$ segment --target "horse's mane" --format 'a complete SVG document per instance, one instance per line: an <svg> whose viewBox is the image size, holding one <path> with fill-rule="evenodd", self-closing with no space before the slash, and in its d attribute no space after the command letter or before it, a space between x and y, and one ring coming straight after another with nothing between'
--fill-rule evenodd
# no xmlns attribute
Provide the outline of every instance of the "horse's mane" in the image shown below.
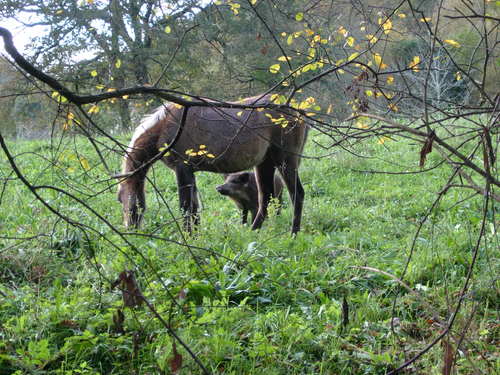
<svg viewBox="0 0 500 375"><path fill-rule="evenodd" d="M164 104L156 108L155 111L143 117L140 123L135 130L129 145L129 150L133 149L133 147L138 138L148 130L160 121L164 119L167 113L168 107L170 106L170 102L169 104Z"/></svg>

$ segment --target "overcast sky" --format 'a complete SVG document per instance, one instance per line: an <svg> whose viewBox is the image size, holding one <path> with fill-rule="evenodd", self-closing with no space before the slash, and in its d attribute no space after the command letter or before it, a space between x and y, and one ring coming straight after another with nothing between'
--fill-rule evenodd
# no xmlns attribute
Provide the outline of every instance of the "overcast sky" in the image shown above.
<svg viewBox="0 0 500 375"><path fill-rule="evenodd" d="M0 19L0 25L5 28L6 28L12 33L13 37L14 44L20 53L23 53L25 47L31 40L34 36L38 36L45 32L46 28L41 26L33 27L26 27L12 19ZM0 44L0 53L4 54L5 53L3 41Z"/></svg>

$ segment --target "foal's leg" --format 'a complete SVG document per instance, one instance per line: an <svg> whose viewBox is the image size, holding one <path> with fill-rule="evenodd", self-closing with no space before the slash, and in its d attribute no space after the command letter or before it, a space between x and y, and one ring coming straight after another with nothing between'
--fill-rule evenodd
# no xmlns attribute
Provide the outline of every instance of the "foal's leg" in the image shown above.
<svg viewBox="0 0 500 375"><path fill-rule="evenodd" d="M297 233L300 229L302 211L304 196L304 190L298 174L298 158L291 156L285 160L283 164L279 169L282 176L287 187L294 209L292 227L292 234Z"/></svg>
<svg viewBox="0 0 500 375"><path fill-rule="evenodd" d="M185 229L190 232L193 230L192 226L199 224L198 207L199 207L197 195L197 191L194 173L193 173L192 169L184 165L177 166L175 170L177 179L179 198L181 211L183 212Z"/></svg>
<svg viewBox="0 0 500 375"><path fill-rule="evenodd" d="M256 215L253 221L252 230L260 228L264 220L267 215L267 208L272 195L274 194L274 180L275 166L272 160L269 158L262 163L255 168L256 179L258 191L258 195L259 207Z"/></svg>

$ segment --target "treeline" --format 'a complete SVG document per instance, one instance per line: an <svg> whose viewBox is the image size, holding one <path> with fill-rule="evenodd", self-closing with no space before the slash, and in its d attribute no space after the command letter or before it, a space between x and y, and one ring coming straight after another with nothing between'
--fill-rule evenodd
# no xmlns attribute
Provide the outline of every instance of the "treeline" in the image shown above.
<svg viewBox="0 0 500 375"><path fill-rule="evenodd" d="M276 92L289 90L291 85L298 87L329 66L341 64L351 58L357 58L370 69L382 72L394 95L398 94L398 87L413 87L417 98L424 86L436 106L457 101L480 101L481 94L460 73L452 61L457 61L473 70L476 62L484 62L484 55L488 50L474 31L483 20L453 18L465 11L463 2L448 0L438 9L439 2L434 0L418 1L413 8L406 4L394 11L392 1L324 1L314 2L292 1L242 1L222 0L209 3L193 0L176 2L127 0L114 0L107 2L85 0L77 1L52 0L47 2L10 0L0 4L0 16L7 18L16 16L29 26L45 25L48 34L34 37L29 47L29 59L43 70L55 76L76 92L95 93L138 85L150 85L179 92L225 100L231 100L256 94L271 89ZM50 103L61 99L26 80L4 60L2 64L0 113L4 119L1 130L12 136L25 137L46 136L69 125L67 112L57 122L51 114L59 113L58 108ZM350 92L358 74L349 66L307 86L304 96L312 96L328 115L341 119L349 115L359 95ZM122 97L85 109L106 129L117 132L133 128L138 118L160 102L155 98ZM456 45L451 57L448 50L431 43L425 30L430 27L437 30ZM490 59L488 86L484 90L494 91L500 78L497 59ZM418 110L419 104L407 99L396 107L401 112ZM405 70L403 79L393 83L390 70ZM451 18L441 17L438 25L432 24L438 10L449 14ZM491 4L491 13L498 14L499 7ZM388 109L385 102L378 109ZM416 74L428 69L429 74ZM283 79L291 72L291 79Z"/></svg>

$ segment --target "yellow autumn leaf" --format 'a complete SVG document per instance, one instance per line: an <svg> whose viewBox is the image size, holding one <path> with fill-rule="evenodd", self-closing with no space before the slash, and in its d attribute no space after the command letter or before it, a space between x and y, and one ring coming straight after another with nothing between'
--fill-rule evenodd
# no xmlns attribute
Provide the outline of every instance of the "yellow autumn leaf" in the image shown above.
<svg viewBox="0 0 500 375"><path fill-rule="evenodd" d="M378 23L383 29L385 34L388 34L392 29L392 21L389 19L384 20L383 18L378 18Z"/></svg>
<svg viewBox="0 0 500 375"><path fill-rule="evenodd" d="M292 34L290 34L287 39L287 44L290 45L293 43L293 38Z"/></svg>
<svg viewBox="0 0 500 375"><path fill-rule="evenodd" d="M82 158L80 160L80 164L82 165L83 169L87 170L86 171L90 170L90 166L87 160L88 159Z"/></svg>
<svg viewBox="0 0 500 375"><path fill-rule="evenodd" d="M379 69L383 69L387 68L387 65L384 63L383 63L381 55L377 53L374 53L373 58L374 61L376 65Z"/></svg>
<svg viewBox="0 0 500 375"><path fill-rule="evenodd" d="M358 54L360 53L356 52L352 54L348 57L348 61L351 61L355 59L360 55Z"/></svg>
<svg viewBox="0 0 500 375"><path fill-rule="evenodd" d="M250 0L250 2L253 6L254 5L257 3L257 0Z"/></svg>
<svg viewBox="0 0 500 375"><path fill-rule="evenodd" d="M420 62L420 57L418 56L414 56L412 61L410 62L409 67L410 68L415 72L419 72L420 71L420 67L419 69L418 65Z"/></svg>
<svg viewBox="0 0 500 375"><path fill-rule="evenodd" d="M372 34L367 34L366 37L369 43L374 44L378 41L378 38Z"/></svg>
<svg viewBox="0 0 500 375"><path fill-rule="evenodd" d="M271 101L275 104L282 104L286 103L287 99L286 96L278 94L275 94L271 96Z"/></svg>
<svg viewBox="0 0 500 375"><path fill-rule="evenodd" d="M281 67L280 64L274 64L269 67L269 71L274 74L278 73Z"/></svg>
<svg viewBox="0 0 500 375"><path fill-rule="evenodd" d="M406 14L402 13L400 13L399 12L398 17L402 19L406 18Z"/></svg>
<svg viewBox="0 0 500 375"><path fill-rule="evenodd" d="M171 33L171 27L167 25L164 30L164 32L168 34Z"/></svg>
<svg viewBox="0 0 500 375"><path fill-rule="evenodd" d="M460 47L460 44L454 40L446 39L448 40L443 40L443 42L448 44L454 47Z"/></svg>
<svg viewBox="0 0 500 375"><path fill-rule="evenodd" d="M347 38L346 40L347 46L348 44L351 48L353 46L355 42L355 38L351 36Z"/></svg>
<svg viewBox="0 0 500 375"><path fill-rule="evenodd" d="M422 18L421 17L420 22L427 22L431 21L431 18L429 17L424 17L426 18Z"/></svg>
<svg viewBox="0 0 500 375"><path fill-rule="evenodd" d="M338 29L338 33L339 33L345 37L347 37L348 33L348 31L342 26L341 25Z"/></svg>
<svg viewBox="0 0 500 375"><path fill-rule="evenodd" d="M99 108L97 105L92 105L88 111L89 115L90 114L98 113L100 109Z"/></svg>
<svg viewBox="0 0 500 375"><path fill-rule="evenodd" d="M384 33L387 34L392 30L392 21L389 19L382 24L383 30L384 28Z"/></svg>
<svg viewBox="0 0 500 375"><path fill-rule="evenodd" d="M386 81L388 85L389 84L390 85L394 83L394 78L391 74L390 76L388 76Z"/></svg>
<svg viewBox="0 0 500 375"><path fill-rule="evenodd" d="M371 90L365 90L365 95L370 97L373 96L373 91Z"/></svg>
<svg viewBox="0 0 500 375"><path fill-rule="evenodd" d="M278 59L278 61L285 62L292 59L290 58L292 57L284 56L280 56Z"/></svg>
<svg viewBox="0 0 500 375"><path fill-rule="evenodd" d="M333 109L333 104L330 104L327 109L327 114L331 114L331 113Z"/></svg>
<svg viewBox="0 0 500 375"><path fill-rule="evenodd" d="M383 144L387 141L391 139L389 138L384 136L379 138L377 143L382 145Z"/></svg>
<svg viewBox="0 0 500 375"><path fill-rule="evenodd" d="M229 3L230 7L233 12L234 15L238 15L239 13L239 9L241 6L240 4L236 3Z"/></svg>
<svg viewBox="0 0 500 375"><path fill-rule="evenodd" d="M121 66L121 63L122 65L121 59L117 59L115 63L115 66L118 70Z"/></svg>
<svg viewBox="0 0 500 375"><path fill-rule="evenodd" d="M298 21L302 21L304 16L302 12L300 12L295 15L295 19Z"/></svg>
<svg viewBox="0 0 500 375"><path fill-rule="evenodd" d="M309 60L313 60L311 59L315 58L316 54L316 49L314 48L309 48L308 53L307 59Z"/></svg>
<svg viewBox="0 0 500 375"><path fill-rule="evenodd" d="M95 70L94 70L90 72L90 74L92 77L96 77L98 74L99 73Z"/></svg>
<svg viewBox="0 0 500 375"><path fill-rule="evenodd" d="M389 103L388 106L388 107L391 111L396 112L398 111L398 107L394 104L393 103Z"/></svg>
<svg viewBox="0 0 500 375"><path fill-rule="evenodd" d="M455 74L455 77L456 81L460 81L462 78L461 72L459 71L458 70Z"/></svg>
<svg viewBox="0 0 500 375"><path fill-rule="evenodd" d="M360 117L356 122L356 127L361 129L365 129L369 128L369 124L368 126L366 118L362 117Z"/></svg>

